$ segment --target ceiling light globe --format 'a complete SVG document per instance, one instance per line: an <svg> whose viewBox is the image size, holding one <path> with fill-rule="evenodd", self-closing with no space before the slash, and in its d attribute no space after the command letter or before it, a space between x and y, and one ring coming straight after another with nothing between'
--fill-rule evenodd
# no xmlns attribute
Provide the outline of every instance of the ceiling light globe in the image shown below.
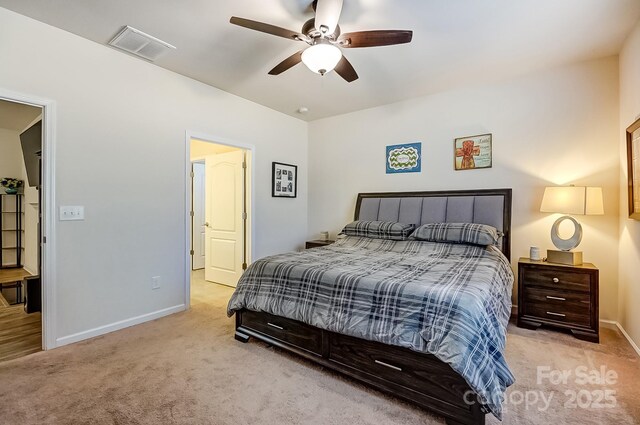
<svg viewBox="0 0 640 425"><path fill-rule="evenodd" d="M342 57L342 53L340 49L332 44L324 43L320 43L312 46L303 51L302 56L302 62L312 71L322 75L334 69Z"/></svg>

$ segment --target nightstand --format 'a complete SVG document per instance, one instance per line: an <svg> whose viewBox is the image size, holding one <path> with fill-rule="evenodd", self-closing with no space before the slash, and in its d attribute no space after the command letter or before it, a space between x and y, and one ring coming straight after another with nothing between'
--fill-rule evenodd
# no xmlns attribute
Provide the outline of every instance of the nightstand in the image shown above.
<svg viewBox="0 0 640 425"><path fill-rule="evenodd" d="M305 248L306 249L325 246L329 245L335 242L335 240L314 240L310 241L306 241Z"/></svg>
<svg viewBox="0 0 640 425"><path fill-rule="evenodd" d="M592 263L585 263L579 266L573 266L536 261L525 258L520 258L518 264L518 316L517 325L524 328L535 329L543 325L570 330L576 338L599 343L599 306L598 301L599 271Z"/></svg>

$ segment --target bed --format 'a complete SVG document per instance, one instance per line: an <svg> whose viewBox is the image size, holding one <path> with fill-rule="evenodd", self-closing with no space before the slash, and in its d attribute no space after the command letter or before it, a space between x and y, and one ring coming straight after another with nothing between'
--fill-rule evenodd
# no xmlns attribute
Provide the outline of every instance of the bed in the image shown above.
<svg viewBox="0 0 640 425"><path fill-rule="evenodd" d="M513 276L509 263L510 249L511 189L461 191L360 193L357 198L354 220L412 223L417 226L428 223L475 223L494 226L501 234L495 246L377 239L349 235L330 246L268 257L252 264L242 277L228 307L228 313L236 315L236 339L245 343L252 337L292 352L444 416L448 424L484 424L488 412L500 418L503 392L514 381L503 355L510 307Z"/></svg>

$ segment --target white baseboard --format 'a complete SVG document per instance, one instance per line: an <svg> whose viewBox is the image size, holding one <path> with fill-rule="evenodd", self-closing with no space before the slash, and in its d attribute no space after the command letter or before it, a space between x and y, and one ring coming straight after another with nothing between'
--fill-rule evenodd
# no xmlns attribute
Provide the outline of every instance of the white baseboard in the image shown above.
<svg viewBox="0 0 640 425"><path fill-rule="evenodd" d="M639 356L640 356L640 348L632 339L626 331L620 324L620 323L615 322L618 328L622 333Z"/></svg>
<svg viewBox="0 0 640 425"><path fill-rule="evenodd" d="M600 324L608 328L616 328L622 333L636 353L640 356L640 348L632 339L626 331L619 322L615 321L607 320L600 320Z"/></svg>
<svg viewBox="0 0 640 425"><path fill-rule="evenodd" d="M611 320L599 319L600 327L602 327L610 329L618 329L619 324L615 321Z"/></svg>
<svg viewBox="0 0 640 425"><path fill-rule="evenodd" d="M70 335L59 338L56 341L56 347L59 347L102 335L153 320L185 310L186 308L185 304L181 304L175 306L127 319L110 324L91 329Z"/></svg>

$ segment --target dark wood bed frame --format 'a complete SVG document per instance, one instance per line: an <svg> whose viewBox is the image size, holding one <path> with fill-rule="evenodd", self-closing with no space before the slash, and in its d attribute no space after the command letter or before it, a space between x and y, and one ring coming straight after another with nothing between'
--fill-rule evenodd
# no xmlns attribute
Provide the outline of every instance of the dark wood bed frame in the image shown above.
<svg viewBox="0 0 640 425"><path fill-rule="evenodd" d="M447 424L484 425L486 413L466 381L448 365L432 355L415 352L409 349L356 338L328 331L300 322L266 313L243 309L236 312L236 325L235 340L246 342L253 337L272 345L297 354L316 363L342 373L375 388L403 399L445 417ZM361 203L363 198L389 198L451 196L504 196L502 252L510 259L511 189L492 189L487 190L363 193L358 194L355 217L359 217Z"/></svg>

